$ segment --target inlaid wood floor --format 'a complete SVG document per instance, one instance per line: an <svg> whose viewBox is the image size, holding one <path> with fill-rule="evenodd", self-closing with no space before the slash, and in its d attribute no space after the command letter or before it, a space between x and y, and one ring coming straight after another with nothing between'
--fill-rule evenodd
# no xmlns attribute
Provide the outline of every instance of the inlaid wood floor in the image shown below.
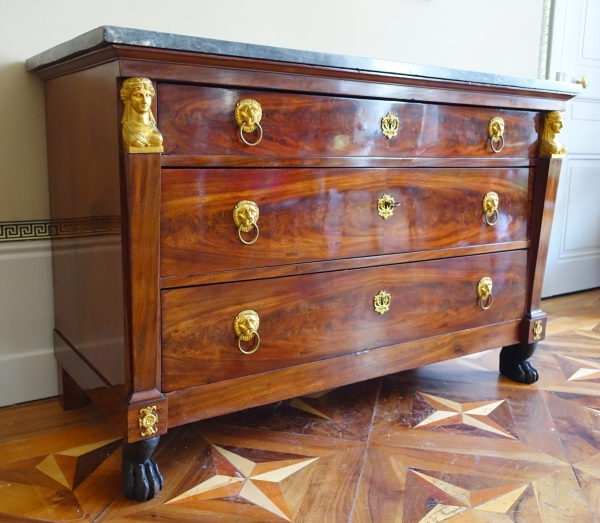
<svg viewBox="0 0 600 523"><path fill-rule="evenodd" d="M142 504L125 500L120 494L121 439L92 405L78 411L62 412L55 399L0 410L0 521L41 521L271 523L290 521L298 523L542 523L559 522L590 523L600 521L600 290L545 301L543 307L549 314L548 336L532 360L542 376L536 385L520 387L497 373L498 350L471 356L181 427L162 437L156 458L166 480L165 488L157 499Z"/></svg>

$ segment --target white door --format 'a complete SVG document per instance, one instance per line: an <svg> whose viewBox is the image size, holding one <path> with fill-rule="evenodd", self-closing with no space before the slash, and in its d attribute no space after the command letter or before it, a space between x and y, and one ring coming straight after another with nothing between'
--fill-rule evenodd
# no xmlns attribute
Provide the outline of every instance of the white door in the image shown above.
<svg viewBox="0 0 600 523"><path fill-rule="evenodd" d="M570 82L581 81L584 76L588 79L587 88L567 105L563 130L559 139L568 147L567 155L563 162L555 210L542 295L546 297L600 286L600 0L556 0L554 6L550 59L548 78Z"/></svg>

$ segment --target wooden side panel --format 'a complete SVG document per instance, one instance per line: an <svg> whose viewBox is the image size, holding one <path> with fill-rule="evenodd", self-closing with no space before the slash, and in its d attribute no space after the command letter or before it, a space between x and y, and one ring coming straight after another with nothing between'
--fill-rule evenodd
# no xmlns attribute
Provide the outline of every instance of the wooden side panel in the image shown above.
<svg viewBox="0 0 600 523"><path fill-rule="evenodd" d="M47 133L51 218L54 226L61 234L52 240L56 329L124 396L125 389L123 299L120 211L118 119L117 108L118 95L116 79L120 71L116 61L50 80L46 83Z"/></svg>
<svg viewBox="0 0 600 523"><path fill-rule="evenodd" d="M305 95L285 94L267 91L236 90L182 85L160 84L158 94L158 125L164 137L165 154L223 155L312 156L481 157L532 157L537 155L538 132L540 119L539 113L474 107L466 107ZM251 147L242 142L234 115L236 103L248 97L261 103L263 113L261 123L264 135L259 145ZM492 152L488 131L489 120L500 115L506 123L504 148L498 153ZM382 134L381 121L389 112L399 118L398 136L389 139ZM250 143L258 140L259 132L244 135Z"/></svg>
<svg viewBox="0 0 600 523"><path fill-rule="evenodd" d="M212 169L208 170L164 170L162 181L161 222L161 276L167 277L338 259L502 243L527 240L530 215L530 186L534 180L529 169L400 169L378 170L338 169L236 170ZM260 233L255 244L245 245L239 240L232 214L237 202L251 200L257 204L260 212L258 222ZM490 191L496 191L500 201L497 223L492 226L486 224L482 207L483 196ZM391 195L399 206L393 209L393 215L384 220L378 213L378 200L385 194ZM254 229L242 235L248 242L257 234Z"/></svg>
<svg viewBox="0 0 600 523"><path fill-rule="evenodd" d="M353 353L417 339L520 318L524 315L527 251L512 252L341 272L164 291L162 297L163 323L163 391L170 391L296 365L349 353ZM243 310L254 310L260 317L260 347L254 354L244 355L239 350L233 324L236 315ZM485 275L493 279L493 305L488 311L478 306L477 284ZM379 315L374 309L374 296L383 290L392 295L389 311ZM255 342L256 338L244 343L245 350L250 350Z"/></svg>

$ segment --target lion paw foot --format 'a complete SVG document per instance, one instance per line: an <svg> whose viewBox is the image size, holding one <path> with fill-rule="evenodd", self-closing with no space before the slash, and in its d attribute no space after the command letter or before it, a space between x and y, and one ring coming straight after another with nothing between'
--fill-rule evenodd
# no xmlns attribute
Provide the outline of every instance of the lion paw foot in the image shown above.
<svg viewBox="0 0 600 523"><path fill-rule="evenodd" d="M508 378L516 382L526 384L532 384L538 381L539 377L538 371L527 361L522 362L504 361L501 360L500 365L500 372Z"/></svg>
<svg viewBox="0 0 600 523"><path fill-rule="evenodd" d="M155 437L129 444L125 443L123 448L122 471L122 491L125 497L129 499L134 499L138 501L143 501L157 497L163 486L163 478L156 463L150 456L158 444L159 436Z"/></svg>

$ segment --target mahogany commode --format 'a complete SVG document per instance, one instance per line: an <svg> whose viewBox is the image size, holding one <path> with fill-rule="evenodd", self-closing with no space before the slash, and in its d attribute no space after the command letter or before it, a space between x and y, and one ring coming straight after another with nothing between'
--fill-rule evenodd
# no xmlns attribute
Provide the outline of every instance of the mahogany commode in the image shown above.
<svg viewBox="0 0 600 523"><path fill-rule="evenodd" d="M55 344L63 408L78 407L88 395L124 434L123 493L140 501L157 495L163 480L151 456L160 436L173 426L501 346L500 372L518 382L533 383L538 374L527 361L544 335L546 316L540 309L540 295L563 147L556 136L563 124L559 113L580 86L250 45L104 26L28 60L27 67L45 80L46 108L55 303Z"/></svg>

